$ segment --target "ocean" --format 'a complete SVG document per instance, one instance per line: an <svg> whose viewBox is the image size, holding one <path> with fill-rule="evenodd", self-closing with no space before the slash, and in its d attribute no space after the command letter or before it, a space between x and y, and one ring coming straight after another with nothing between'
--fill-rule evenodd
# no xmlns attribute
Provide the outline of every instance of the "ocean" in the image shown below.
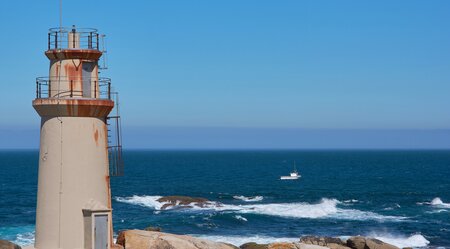
<svg viewBox="0 0 450 249"><path fill-rule="evenodd" d="M411 151L315 150L209 151L130 151L124 151L125 165L125 176L111 178L113 201L113 219L115 232L125 229L143 229L150 226L159 227L166 232L191 235L218 241L223 241L237 245L251 241L262 243L277 241L293 241L304 235L320 235L346 237L357 235L372 236L401 247L439 247L450 248L450 151ZM0 156L0 239L7 239L22 245L33 243L38 169L38 151L12 150L2 150ZM159 196L178 195L208 198L211 205L186 209L176 208L161 211L161 205L157 200ZM295 181L282 181L278 178L292 171L294 160L302 177Z"/></svg>

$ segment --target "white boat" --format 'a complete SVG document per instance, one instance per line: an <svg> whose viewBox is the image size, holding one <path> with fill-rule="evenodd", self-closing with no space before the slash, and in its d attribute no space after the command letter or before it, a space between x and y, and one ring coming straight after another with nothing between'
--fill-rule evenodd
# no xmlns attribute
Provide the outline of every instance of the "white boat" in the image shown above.
<svg viewBox="0 0 450 249"><path fill-rule="evenodd" d="M287 176L282 176L281 175L280 180L296 180L300 178L302 176L297 172L295 162L294 160L294 171L289 174L291 175Z"/></svg>

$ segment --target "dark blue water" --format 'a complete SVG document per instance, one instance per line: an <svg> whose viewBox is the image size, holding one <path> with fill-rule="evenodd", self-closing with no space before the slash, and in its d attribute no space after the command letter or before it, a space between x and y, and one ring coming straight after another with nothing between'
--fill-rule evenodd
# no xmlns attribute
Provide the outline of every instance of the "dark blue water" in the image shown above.
<svg viewBox="0 0 450 249"><path fill-rule="evenodd" d="M292 239L308 234L336 236L368 235L384 239L401 246L421 246L425 245L450 247L450 151L125 151L126 176L112 178L114 231L131 228L141 229L150 226L157 226L168 232L194 235L216 240L225 240L238 244L246 240L269 241L277 238ZM0 238L12 240L24 244L32 242L35 215L38 151L0 151ZM182 195L209 198L212 202L210 207L203 208L160 210L156 198L166 195ZM279 176L288 174L292 169L292 164L295 159L302 178L297 181L280 181ZM245 201L245 197L257 197L252 201Z"/></svg>

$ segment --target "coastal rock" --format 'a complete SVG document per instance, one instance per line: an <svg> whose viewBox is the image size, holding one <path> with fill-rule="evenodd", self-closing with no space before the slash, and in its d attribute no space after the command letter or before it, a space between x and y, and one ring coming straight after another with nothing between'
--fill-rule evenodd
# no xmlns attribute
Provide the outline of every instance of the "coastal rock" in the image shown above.
<svg viewBox="0 0 450 249"><path fill-rule="evenodd" d="M352 237L347 240L347 246L353 249L399 249L399 248L395 246L381 241L377 239L372 238L368 238L360 236L355 236L357 237Z"/></svg>
<svg viewBox="0 0 450 249"><path fill-rule="evenodd" d="M268 249L298 249L298 248L294 243L278 242L277 243L273 243L268 245Z"/></svg>
<svg viewBox="0 0 450 249"><path fill-rule="evenodd" d="M121 245L127 249L237 249L237 247L228 244L215 242L184 235L179 235L157 232L152 231L134 230L127 230L121 232L118 237L116 243Z"/></svg>
<svg viewBox="0 0 450 249"><path fill-rule="evenodd" d="M240 249L330 249L327 247L316 245L309 244L294 242L296 243L286 242L277 242L269 244L259 244L253 242L247 243L240 246Z"/></svg>
<svg viewBox="0 0 450 249"><path fill-rule="evenodd" d="M366 238L366 249L399 249L399 248L393 245L389 244L377 239L370 238Z"/></svg>
<svg viewBox="0 0 450 249"><path fill-rule="evenodd" d="M163 230L159 227L154 227L150 226L148 227L147 227L143 230L147 231L151 231L160 232Z"/></svg>
<svg viewBox="0 0 450 249"><path fill-rule="evenodd" d="M349 249L349 248L341 239L337 238L329 237L309 236L305 236L300 239L301 244L302 243L323 246L327 247L331 249Z"/></svg>
<svg viewBox="0 0 450 249"><path fill-rule="evenodd" d="M249 242L244 244L239 247L241 249L268 249L268 244L258 244L254 242Z"/></svg>
<svg viewBox="0 0 450 249"><path fill-rule="evenodd" d="M4 240L0 240L0 249L21 249L21 247L20 246L9 241Z"/></svg>
<svg viewBox="0 0 450 249"><path fill-rule="evenodd" d="M297 245L296 246L296 248L301 249L329 249L329 247L328 247L317 245L302 243L297 243L299 242L293 244Z"/></svg>
<svg viewBox="0 0 450 249"><path fill-rule="evenodd" d="M178 196L165 196L167 197L162 197L156 200L159 201L157 202L164 203L162 207L161 206L161 210L165 210L165 209L174 207L187 208L192 208L192 205L199 207L204 207L212 203L207 199L198 197Z"/></svg>
<svg viewBox="0 0 450 249"><path fill-rule="evenodd" d="M361 236L354 236L356 237L352 237L347 240L347 246L353 249L365 249L366 242L366 238Z"/></svg>

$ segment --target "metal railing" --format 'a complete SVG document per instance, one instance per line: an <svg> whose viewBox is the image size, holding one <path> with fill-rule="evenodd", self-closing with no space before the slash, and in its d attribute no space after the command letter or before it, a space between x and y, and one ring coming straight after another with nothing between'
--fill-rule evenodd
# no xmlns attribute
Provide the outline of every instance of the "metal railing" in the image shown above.
<svg viewBox="0 0 450 249"><path fill-rule="evenodd" d="M118 93L114 91L113 95L113 99L115 103L114 109L112 111L113 115L107 117L108 139L108 147L109 169L109 176L122 176L124 173L124 163L122 153L122 143L121 124L121 120L119 106L120 108Z"/></svg>
<svg viewBox="0 0 450 249"><path fill-rule="evenodd" d="M111 83L111 79L102 77L98 78L78 79L69 79L66 77L37 77L36 80L36 98L73 98L71 97L80 98L85 98L112 99ZM76 89L74 84L86 85L91 87L88 89Z"/></svg>
<svg viewBox="0 0 450 249"><path fill-rule="evenodd" d="M100 50L100 43L99 41L101 37L96 29L88 28L77 28L74 26L71 28L63 27L57 28L53 28L49 29L48 36L48 50L55 49L87 49Z"/></svg>

